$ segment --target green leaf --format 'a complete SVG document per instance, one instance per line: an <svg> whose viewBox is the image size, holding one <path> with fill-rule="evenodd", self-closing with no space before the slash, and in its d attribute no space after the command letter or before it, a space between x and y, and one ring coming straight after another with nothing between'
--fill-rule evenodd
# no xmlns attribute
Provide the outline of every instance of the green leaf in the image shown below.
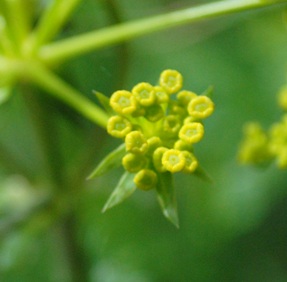
<svg viewBox="0 0 287 282"><path fill-rule="evenodd" d="M158 176L159 180L156 189L160 206L161 206L162 211L164 216L170 221L178 228L179 228L178 216L177 209L177 204L174 187L173 180L173 176L170 172L166 172L164 173L159 173Z"/></svg>
<svg viewBox="0 0 287 282"><path fill-rule="evenodd" d="M210 85L212 86L210 86L200 95L206 96L210 98L212 98L214 90L214 86Z"/></svg>
<svg viewBox="0 0 287 282"><path fill-rule="evenodd" d="M8 99L11 95L12 91L11 87L1 87L0 90L0 104L2 104L8 100Z"/></svg>
<svg viewBox="0 0 287 282"><path fill-rule="evenodd" d="M110 105L109 101L110 101L108 97L101 93L97 91L93 91L93 92L96 96L100 103L106 111L110 116L114 115L114 112Z"/></svg>
<svg viewBox="0 0 287 282"><path fill-rule="evenodd" d="M87 179L92 179L101 175L102 175L112 169L121 165L122 158L124 157L125 153L125 144L122 144L106 156L94 170L88 177Z"/></svg>
<svg viewBox="0 0 287 282"><path fill-rule="evenodd" d="M134 175L134 174L127 172L125 172L122 176L114 191L113 192L106 203L102 211L103 212L122 202L123 201L134 193L136 189L136 186L133 181Z"/></svg>
<svg viewBox="0 0 287 282"><path fill-rule="evenodd" d="M195 175L195 176L200 178L205 181L211 183L213 183L213 179L212 178L206 171L203 167L199 166L198 167L194 172L194 173L190 175Z"/></svg>

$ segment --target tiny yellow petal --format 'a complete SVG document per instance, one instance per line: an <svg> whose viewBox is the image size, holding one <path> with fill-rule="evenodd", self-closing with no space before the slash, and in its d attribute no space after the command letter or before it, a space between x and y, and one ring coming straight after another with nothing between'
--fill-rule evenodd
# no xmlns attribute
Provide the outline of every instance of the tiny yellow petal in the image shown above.
<svg viewBox="0 0 287 282"><path fill-rule="evenodd" d="M160 86L164 88L169 94L175 93L181 89L182 87L183 82L183 78L182 76L178 71L174 70L168 70L170 69L163 71L160 76L160 80L159 82Z"/></svg>
<svg viewBox="0 0 287 282"><path fill-rule="evenodd" d="M165 152L162 157L162 163L163 165L166 169L167 170L173 173L177 172L182 171L185 166L186 162L184 155L181 151L173 149L170 149Z"/></svg>
<svg viewBox="0 0 287 282"><path fill-rule="evenodd" d="M131 92L124 90L120 90L113 93L110 99L110 104L114 111L118 113L123 115L126 114L130 114L134 112L137 108L137 105L135 97L133 96Z"/></svg>
<svg viewBox="0 0 287 282"><path fill-rule="evenodd" d="M156 97L154 92L154 88L151 84L144 82L142 82L133 87L132 92L133 94L141 105L144 106L149 106L153 104L154 104Z"/></svg>
<svg viewBox="0 0 287 282"><path fill-rule="evenodd" d="M198 162L194 155L188 151L182 151L183 154L185 158L185 166L183 170L184 172L191 173L195 171L196 170L198 166Z"/></svg>
<svg viewBox="0 0 287 282"><path fill-rule="evenodd" d="M107 130L110 135L117 138L124 138L132 129L132 124L126 118L119 116L113 116L109 118L107 125Z"/></svg>
<svg viewBox="0 0 287 282"><path fill-rule="evenodd" d="M132 131L128 133L125 138L126 150L135 154L144 154L148 149L148 144L143 134L139 131Z"/></svg>
<svg viewBox="0 0 287 282"><path fill-rule="evenodd" d="M187 109L190 115L191 116L198 119L202 119L206 118L212 114L214 110L214 104L211 100L211 99L206 96L199 96L192 99L191 100L188 105Z"/></svg>
<svg viewBox="0 0 287 282"><path fill-rule="evenodd" d="M204 133L204 128L202 124L198 122L192 122L183 125L179 132L179 138L185 142L190 144L199 142L203 137Z"/></svg>

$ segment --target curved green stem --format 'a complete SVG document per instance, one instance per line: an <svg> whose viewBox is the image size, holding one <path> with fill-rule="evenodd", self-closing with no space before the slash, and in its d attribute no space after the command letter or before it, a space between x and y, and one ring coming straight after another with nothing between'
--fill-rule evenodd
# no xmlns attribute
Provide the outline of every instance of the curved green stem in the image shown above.
<svg viewBox="0 0 287 282"><path fill-rule="evenodd" d="M27 14L27 8L24 4L24 0L6 0L6 16L14 39L18 46L21 46L21 44L27 35L29 31L30 27L29 26L29 22Z"/></svg>
<svg viewBox="0 0 287 282"><path fill-rule="evenodd" d="M65 82L52 72L43 66L34 64L27 66L26 71L28 76L30 80L41 87L48 92L64 102L69 105L88 119L105 128L108 120L108 115L100 108L82 95L82 94Z"/></svg>
<svg viewBox="0 0 287 282"><path fill-rule="evenodd" d="M42 60L48 63L53 63L68 59L75 56L110 45L121 42L146 34L180 25L231 13L272 5L284 2L287 3L287 0L271 0L267 1L259 0L235 0L233 1L227 0L222 1L185 9L169 13L148 18L125 23L80 35L44 46L40 49L39 56Z"/></svg>
<svg viewBox="0 0 287 282"><path fill-rule="evenodd" d="M76 7L82 0L54 0L51 4L44 12L39 23L36 27L34 32L32 34L30 40L31 40L35 51L40 45L45 43L52 38L59 31L62 26L67 20L73 11Z"/></svg>

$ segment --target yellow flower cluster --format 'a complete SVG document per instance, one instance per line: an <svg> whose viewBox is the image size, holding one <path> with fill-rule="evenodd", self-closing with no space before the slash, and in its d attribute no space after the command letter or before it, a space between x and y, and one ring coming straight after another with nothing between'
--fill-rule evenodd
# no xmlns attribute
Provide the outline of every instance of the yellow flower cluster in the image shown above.
<svg viewBox="0 0 287 282"><path fill-rule="evenodd" d="M239 161L244 164L253 164L258 165L268 163L273 159L276 161L278 168L287 168L287 114L284 113L280 121L273 124L271 126L267 132L264 131L258 123L250 123L245 126L244 131L244 139L241 144L239 152ZM279 93L278 98L278 102L280 107L285 111L287 111L287 87L283 87Z"/></svg>
<svg viewBox="0 0 287 282"><path fill-rule="evenodd" d="M133 87L131 91L122 90L114 92L110 99L110 106L116 114L109 119L107 127L108 133L114 137L123 139L125 143L126 153L122 159L122 163L125 169L131 173L135 173L134 182L138 188L145 190L155 188L158 180L157 174L166 171L173 173L178 172L183 172L192 173L198 168L198 162L193 153L193 145L201 140L204 134L204 127L201 121L210 116L214 110L214 104L210 98L202 95L198 95L193 92L182 89L183 80L182 76L178 71L172 70L166 70L161 73L159 80L159 85L152 85L146 82L139 83Z"/></svg>

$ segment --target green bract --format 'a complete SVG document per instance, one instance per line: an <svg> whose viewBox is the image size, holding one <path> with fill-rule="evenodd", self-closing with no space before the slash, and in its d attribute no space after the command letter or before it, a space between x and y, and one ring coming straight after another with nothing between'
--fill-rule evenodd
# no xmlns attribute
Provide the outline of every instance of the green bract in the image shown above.
<svg viewBox="0 0 287 282"><path fill-rule="evenodd" d="M95 170L91 177L97 176L121 163L126 171L105 206L105 210L119 203L128 197L138 188L145 191L154 189L157 193L160 205L164 214L174 225L178 226L176 202L173 185L173 174L179 172L196 175L204 179L209 179L207 175L199 165L198 161L194 154L194 144L199 142L204 136L204 126L202 121L214 112L214 105L211 99L204 95L198 95L191 91L182 90L183 76L176 70L166 70L161 73L159 80L159 85L152 85L146 82L137 83L131 91L123 90L114 92L109 100L102 95L97 93L99 100L108 112L115 111L108 120L107 131L111 136L122 139L124 144L106 157ZM210 89L205 92L211 94Z"/></svg>

